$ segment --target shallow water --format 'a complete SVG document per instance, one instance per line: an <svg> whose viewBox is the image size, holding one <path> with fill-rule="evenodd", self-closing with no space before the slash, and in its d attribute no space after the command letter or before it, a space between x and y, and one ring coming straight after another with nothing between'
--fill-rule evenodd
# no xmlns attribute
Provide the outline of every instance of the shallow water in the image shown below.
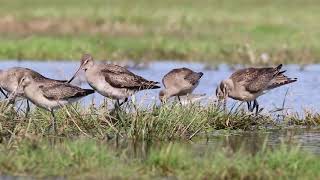
<svg viewBox="0 0 320 180"><path fill-rule="evenodd" d="M177 144L194 152L201 154L210 151L218 151L222 149L226 150L229 152L237 152L241 150L246 153L253 154L260 152L265 149L276 149L283 145L287 147L300 147L304 151L319 155L320 155L320 129L310 129L303 128L299 129L289 129L265 131L266 132L256 131L249 131L245 132L241 131L216 131L212 134L208 134L208 138L199 137L191 140L193 141L174 141L173 144ZM146 158L151 149L157 149L162 146L168 145L168 142L160 142L156 141L150 142L134 142L130 140L124 139L117 141L113 140L105 142L107 146L115 151L124 151L129 156L141 158Z"/></svg>
<svg viewBox="0 0 320 180"><path fill-rule="evenodd" d="M305 110L319 111L318 104L319 106L320 97L318 94L318 90L320 86L320 78L319 74L320 70L320 65L307 65L302 71L300 65L288 65L283 68L287 70L286 74L290 77L298 77L298 82L275 89L262 96L258 99L260 106L264 108L264 112L269 112L282 107L284 100L285 100L284 106L288 112L301 112ZM174 68L187 67L197 71L202 71L204 74L199 85L194 92L196 94L201 94L205 93L206 97L201 100L205 103L215 101L215 90L220 81L230 76L234 70L226 65L221 65L217 68L209 69L203 64L195 63L171 62L153 62L148 64L143 68L128 68L132 71L148 79L161 82L162 77L169 71ZM49 77L59 79L69 79L79 66L79 62L48 62L20 61L1 61L0 66L3 69L15 66L27 67L35 70ZM159 90L150 90L148 91L143 91L136 94L135 98L137 104L151 104L158 100L158 96ZM97 104L102 103L103 97L96 93L95 94L86 98L86 102L91 102L94 98L94 102ZM85 87L90 87L84 82L84 77L79 76L73 83ZM228 100L228 105L233 106L236 101L232 100Z"/></svg>
<svg viewBox="0 0 320 180"><path fill-rule="evenodd" d="M300 145L303 150L320 155L320 129L308 129L302 128L300 129L278 130L271 130L264 132L255 132L223 131L215 131L206 138L195 139L191 142L185 142L186 146L194 149L200 153L217 148L224 148L232 152L235 152L241 149L249 153L254 153L258 152L265 147L270 148L277 148L282 143L289 144ZM260 105L265 108L263 112L268 112L281 107L285 97L285 103L284 107L288 109L288 112L297 112L301 113L305 109L310 109L313 111L319 111L319 103L320 97L318 94L318 89L320 85L320 65L307 65L302 71L299 65L288 65L283 68L287 70L288 77L297 77L299 82L273 90L259 98ZM154 62L147 65L146 68L128 68L132 71L148 79L161 82L162 77L169 71L174 68L187 67L197 71L202 71L204 74L199 85L193 93L200 94L204 93L208 96L202 100L204 104L215 100L214 93L216 87L220 81L229 76L234 70L226 65L221 65L217 68L209 69L203 64L195 63L167 62ZM79 66L79 62L52 62L2 61L0 64L1 69L17 66L26 67L33 69L48 77L59 79L69 79ZM118 143L114 143L114 148L124 150L131 155L140 158L147 156L150 148L156 146L155 144L150 144L142 142L135 144L127 142L122 142ZM156 100L158 103L158 96L159 90L151 90L137 93L136 98L136 103L145 105L154 103ZM81 103L86 104L93 101L97 104L103 102L103 97L96 93L85 98ZM82 82L84 78L81 77L76 79L73 83L89 89L87 84ZM0 176L3 179L18 179L21 177L4 176ZM230 99L227 104L231 106L236 102ZM284 96L288 90L287 97Z"/></svg>

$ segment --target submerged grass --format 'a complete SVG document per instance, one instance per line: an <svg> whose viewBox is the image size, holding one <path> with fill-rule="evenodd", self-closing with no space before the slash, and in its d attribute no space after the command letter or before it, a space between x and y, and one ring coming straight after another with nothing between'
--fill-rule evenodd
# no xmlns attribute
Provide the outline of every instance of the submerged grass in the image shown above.
<svg viewBox="0 0 320 180"><path fill-rule="evenodd" d="M236 1L228 0L222 2L218 0L202 0L198 1L186 0L170 0L158 1L140 0L136 1L124 0L120 1L114 0L103 0L83 1L71 0L67 1L59 0L53 2L49 0L1 0L0 15L0 59L78 59L83 52L92 52L98 60L108 58L116 60L121 59L149 60L160 59L200 60L215 63L237 63L254 64L285 63L299 63L303 64L317 62L320 58L319 29L318 21L320 14L317 8L319 2L315 0L302 1L296 0L265 1L245 0Z"/></svg>
<svg viewBox="0 0 320 180"><path fill-rule="evenodd" d="M23 141L15 146L9 147L0 143L0 169L1 174L20 176L45 177L64 177L88 179L86 178L97 179L106 178L129 179L169 178L188 179L316 179L320 177L320 173L318 170L320 166L320 161L319 157L305 152L296 147L290 147L282 145L273 150L265 148L258 152L253 154L249 154L242 151L232 152L222 148L208 148L204 149L199 152L199 149L190 147L190 144L176 143L171 143L157 147L151 147L148 151L146 157L134 156L128 155L128 149L115 149L109 144L101 143L90 140L81 139L73 141L67 140L56 143L44 140L32 141Z"/></svg>

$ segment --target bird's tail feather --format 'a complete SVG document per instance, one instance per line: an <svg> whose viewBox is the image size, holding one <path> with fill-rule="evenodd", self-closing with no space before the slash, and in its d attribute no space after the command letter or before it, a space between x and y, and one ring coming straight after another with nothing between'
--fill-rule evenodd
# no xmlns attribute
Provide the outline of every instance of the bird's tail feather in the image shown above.
<svg viewBox="0 0 320 180"><path fill-rule="evenodd" d="M292 83L297 81L297 78L289 78L286 76L282 74L283 72L282 73L278 74L275 78L273 82L269 87L268 85L268 90L272 89L288 84Z"/></svg>
<svg viewBox="0 0 320 180"><path fill-rule="evenodd" d="M93 94L95 91L91 89L84 89L84 94L86 95Z"/></svg>
<svg viewBox="0 0 320 180"><path fill-rule="evenodd" d="M155 89L162 88L156 84L159 84L159 82L149 81L148 82L143 84L140 89L142 90L147 89Z"/></svg>

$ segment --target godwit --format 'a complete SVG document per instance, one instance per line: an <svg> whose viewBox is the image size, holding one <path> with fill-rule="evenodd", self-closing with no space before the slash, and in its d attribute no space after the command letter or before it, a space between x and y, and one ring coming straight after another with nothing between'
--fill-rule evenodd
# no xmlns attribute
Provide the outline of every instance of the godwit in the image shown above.
<svg viewBox="0 0 320 180"><path fill-rule="evenodd" d="M261 95L265 93L269 90L297 81L297 78L289 78L283 74L286 71L280 71L282 67L282 63L280 65L274 68L273 67L263 68L248 68L239 70L234 73L227 79L222 81L216 90L216 95L220 101L223 99L225 100L224 106L226 103L226 98L229 97L236 100L243 101L247 102L249 110L252 111L256 108L256 114L258 114L259 109L259 105L256 99ZM253 107L251 109L251 101L254 101Z"/></svg>
<svg viewBox="0 0 320 180"><path fill-rule="evenodd" d="M159 94L159 97L161 101L165 101L169 98L173 96L177 96L179 100L180 104L181 103L180 96L185 96L183 95L191 94L196 87L198 86L200 79L203 75L203 73L201 72L195 72L187 68L177 68L179 69L174 69L169 72L163 77L162 82L165 88L165 89L161 90Z"/></svg>
<svg viewBox="0 0 320 180"><path fill-rule="evenodd" d="M67 83L55 81L48 81L44 79L38 79L34 78L29 74L21 78L18 87L13 94L13 99L18 92L23 92L24 96L34 104L39 107L43 108L51 112L52 118L52 126L55 132L56 130L55 126L56 122L54 110L61 107L65 105L76 101L83 97L88 95L94 93L94 90L88 89L82 89Z"/></svg>
<svg viewBox="0 0 320 180"><path fill-rule="evenodd" d="M45 77L37 72L33 70L26 68L18 67L14 67L4 70L0 70L0 91L5 95L6 99L8 96L9 95L5 94L1 88L2 88L9 93L8 94L12 93L13 91L17 89L19 83L22 78L23 77L27 75L31 76L34 79L39 79L52 82L65 82L67 81L59 80L55 80ZM24 96L23 92L16 92L16 96L23 97L25 97ZM28 101L27 102L27 106L26 115L30 109Z"/></svg>
<svg viewBox="0 0 320 180"><path fill-rule="evenodd" d="M96 64L93 59L93 57L89 54L84 54L81 59L81 63L79 68L74 75L68 82L70 82L77 76L81 69L85 71L85 76L88 83L92 88L102 95L109 98L116 100L115 108L119 107L128 100L128 98L138 91L148 89L154 89L161 88L157 84L159 82L149 81L140 76L136 75L125 68L117 65L109 64ZM125 99L120 105L119 99Z"/></svg>

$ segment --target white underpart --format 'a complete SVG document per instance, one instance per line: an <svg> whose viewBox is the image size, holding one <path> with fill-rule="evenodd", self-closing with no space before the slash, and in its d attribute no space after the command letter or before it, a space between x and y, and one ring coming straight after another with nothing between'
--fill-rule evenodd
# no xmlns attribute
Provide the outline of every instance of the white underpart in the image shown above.
<svg viewBox="0 0 320 180"><path fill-rule="evenodd" d="M200 102L206 98L207 98L206 95L207 94L187 94L189 95L182 96L180 97L181 103L182 105L186 105Z"/></svg>
<svg viewBox="0 0 320 180"><path fill-rule="evenodd" d="M24 88L24 93L27 98L34 104L37 106L44 108L48 110L53 110L59 108L60 108L65 105L72 103L80 99L81 98L71 98L67 100L52 100L45 97L42 93L41 89L39 89L37 85L33 86L34 85L29 85Z"/></svg>
<svg viewBox="0 0 320 180"><path fill-rule="evenodd" d="M135 91L124 88L117 88L112 86L106 81L104 76L100 75L98 72L94 72L94 70L92 70L88 69L85 74L86 76L87 81L91 87L97 91L97 92L106 97L113 99L124 99L128 97L129 97L135 93Z"/></svg>

